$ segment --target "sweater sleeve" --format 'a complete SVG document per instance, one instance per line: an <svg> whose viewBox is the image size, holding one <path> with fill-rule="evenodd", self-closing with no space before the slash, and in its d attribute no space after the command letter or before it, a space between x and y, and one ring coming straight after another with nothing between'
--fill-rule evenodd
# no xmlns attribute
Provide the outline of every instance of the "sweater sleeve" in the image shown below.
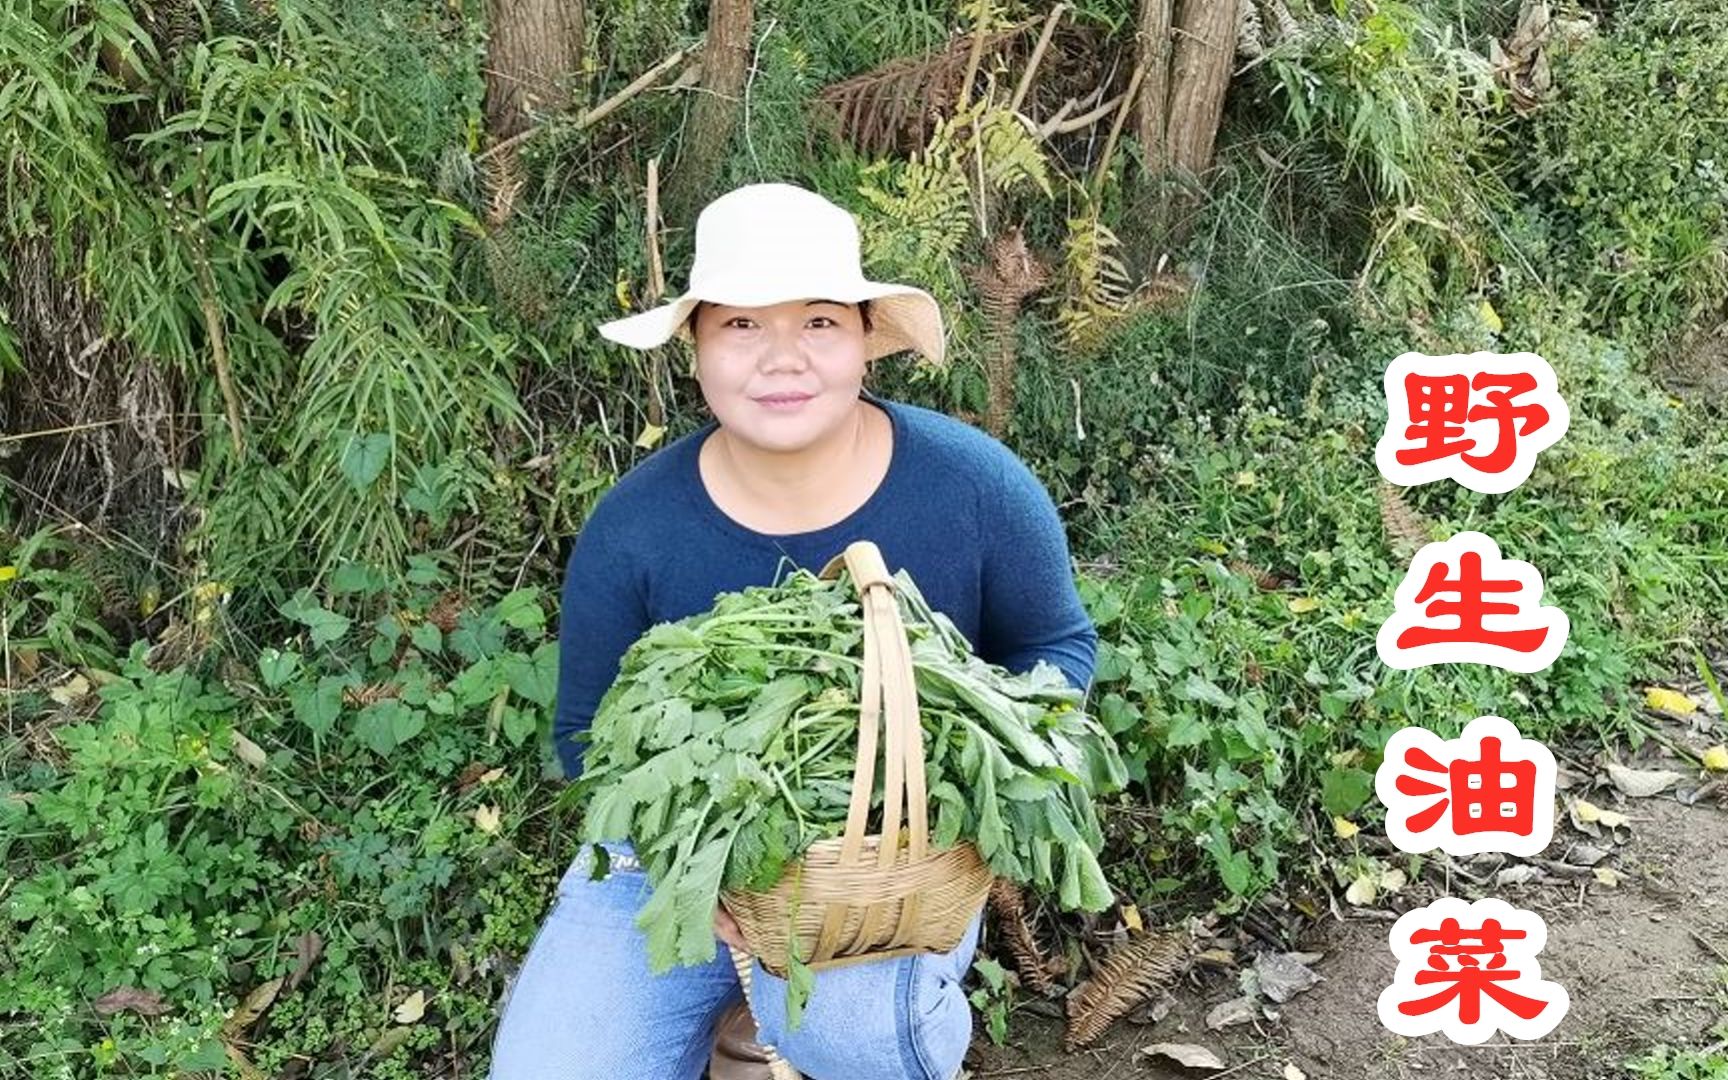
<svg viewBox="0 0 1728 1080"><path fill-rule="evenodd" d="M1049 494L1028 467L1006 447L1001 447L993 481L981 485L979 513L982 536L980 651L985 658L1014 672L1028 671L1042 658L1058 666L1075 688L1088 691L1095 665L1098 634L1078 595L1063 523Z"/></svg>
<svg viewBox="0 0 1728 1080"><path fill-rule="evenodd" d="M617 532L606 499L602 498L584 525L571 549L562 586L559 635L559 677L553 724L554 746L566 778L573 781L581 774L584 746L572 737L587 731L600 701L617 676L623 654L650 625L637 566Z"/></svg>

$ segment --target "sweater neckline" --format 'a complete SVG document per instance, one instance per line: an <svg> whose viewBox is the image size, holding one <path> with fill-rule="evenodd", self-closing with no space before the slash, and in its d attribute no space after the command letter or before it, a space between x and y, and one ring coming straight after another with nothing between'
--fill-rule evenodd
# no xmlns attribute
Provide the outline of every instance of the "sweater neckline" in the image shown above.
<svg viewBox="0 0 1728 1080"><path fill-rule="evenodd" d="M735 536L758 543L776 546L788 543L803 545L820 541L844 533L873 514L892 497L892 489L898 485L907 466L906 425L896 403L876 396L867 390L861 390L860 399L883 410L889 418L892 432L892 443L888 468L882 478L866 500L842 519L819 529L790 533L766 533L749 528L728 515L714 500L703 482L700 472L700 450L706 438L719 427L717 418L708 420L692 440L692 451L684 467L685 477L694 501L701 512L719 527Z"/></svg>

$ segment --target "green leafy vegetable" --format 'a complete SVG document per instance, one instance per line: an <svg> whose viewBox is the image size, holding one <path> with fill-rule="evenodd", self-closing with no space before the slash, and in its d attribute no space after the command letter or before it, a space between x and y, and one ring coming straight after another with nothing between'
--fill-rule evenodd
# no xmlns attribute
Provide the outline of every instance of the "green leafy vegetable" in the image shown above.
<svg viewBox="0 0 1728 1080"><path fill-rule="evenodd" d="M648 937L651 970L712 961L716 947L713 920L722 889L768 890L813 842L843 833L858 743L863 621L848 573L829 581L801 569L779 584L719 595L710 611L650 628L626 653L588 733L584 772L570 796L585 805L584 842L630 840L654 888L637 920ZM930 607L903 571L895 577L920 703L933 843L939 848L970 840L994 872L1056 896L1064 907L1100 911L1114 899L1096 857L1103 843L1091 798L1123 787L1127 772L1108 733L1080 708L1085 696L1047 661L1017 675L979 659L948 618ZM813 977L802 956L790 961L789 1021L795 1026ZM882 779L878 768L869 828L881 829Z"/></svg>

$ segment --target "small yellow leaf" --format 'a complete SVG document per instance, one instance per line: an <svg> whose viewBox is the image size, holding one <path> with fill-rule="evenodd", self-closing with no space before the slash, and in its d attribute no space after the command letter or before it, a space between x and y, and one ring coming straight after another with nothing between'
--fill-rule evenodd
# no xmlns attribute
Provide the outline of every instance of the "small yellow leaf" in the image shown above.
<svg viewBox="0 0 1728 1080"><path fill-rule="evenodd" d="M1702 756L1702 763L1707 770L1715 772L1728 772L1728 747L1717 745L1706 750Z"/></svg>
<svg viewBox="0 0 1728 1080"><path fill-rule="evenodd" d="M1695 711L1696 704L1686 695L1668 688L1651 687L1646 690L1646 703L1648 707L1680 715L1686 715Z"/></svg>
<svg viewBox="0 0 1728 1080"><path fill-rule="evenodd" d="M644 449L653 449L661 440L665 433L665 428L650 423L645 426L635 442L636 447Z"/></svg>
<svg viewBox="0 0 1728 1080"><path fill-rule="evenodd" d="M1360 826L1342 817L1332 817L1332 822L1336 836L1341 839L1349 839L1355 836L1360 830Z"/></svg>
<svg viewBox="0 0 1728 1080"><path fill-rule="evenodd" d="M1124 922L1131 931L1138 933L1144 929L1143 922L1136 905L1130 904L1124 906L1121 912Z"/></svg>
<svg viewBox="0 0 1728 1080"><path fill-rule="evenodd" d="M1574 812L1579 820L1586 823L1596 823L1599 819L1601 812L1595 805L1584 799L1578 799L1574 805Z"/></svg>
<svg viewBox="0 0 1728 1080"><path fill-rule="evenodd" d="M1385 871L1381 876L1378 886L1387 893L1397 893L1407 882L1407 877L1402 869L1392 868Z"/></svg>
<svg viewBox="0 0 1728 1080"><path fill-rule="evenodd" d="M616 299L621 310L627 311L631 309L629 280L621 275L617 280L615 286Z"/></svg>
<svg viewBox="0 0 1728 1080"><path fill-rule="evenodd" d="M1315 610L1321 605L1317 599L1310 597L1293 597L1288 600L1288 609L1295 614L1303 614Z"/></svg>
<svg viewBox="0 0 1728 1080"><path fill-rule="evenodd" d="M1479 307L1479 314L1484 324L1492 333L1499 334L1503 329L1503 322L1491 303L1487 299L1483 299Z"/></svg>
<svg viewBox="0 0 1728 1080"><path fill-rule="evenodd" d="M490 805L484 805L477 808L474 813L475 824L483 833L494 835L499 832L501 821L501 811L497 807Z"/></svg>
<svg viewBox="0 0 1728 1080"><path fill-rule="evenodd" d="M1237 487L1248 489L1252 488L1257 484L1258 479L1255 473L1247 470L1237 472L1235 479L1235 483Z"/></svg>
<svg viewBox="0 0 1728 1080"><path fill-rule="evenodd" d="M1598 866L1592 869L1594 876L1597 881L1607 887L1617 887L1622 877L1619 872L1609 867Z"/></svg>
<svg viewBox="0 0 1728 1080"><path fill-rule="evenodd" d="M1357 906L1365 906L1373 903L1379 893L1373 876L1363 875L1354 880L1346 891L1345 898L1351 904Z"/></svg>
<svg viewBox="0 0 1728 1080"><path fill-rule="evenodd" d="M12 565L0 565L0 582L13 580L17 575L16 567Z"/></svg>
<svg viewBox="0 0 1728 1080"><path fill-rule="evenodd" d="M1209 539L1201 539L1196 542L1196 546L1201 550L1214 555L1222 555L1227 553L1228 549L1227 545L1215 540Z"/></svg>
<svg viewBox="0 0 1728 1080"><path fill-rule="evenodd" d="M426 999L423 991L416 991L397 1006L393 1013L393 1017L396 1022L404 1025L417 1023L424 1015L426 1004Z"/></svg>
<svg viewBox="0 0 1728 1080"><path fill-rule="evenodd" d="M504 776L506 770L502 768L494 768L482 774L478 781L483 784L488 784L496 782Z"/></svg>

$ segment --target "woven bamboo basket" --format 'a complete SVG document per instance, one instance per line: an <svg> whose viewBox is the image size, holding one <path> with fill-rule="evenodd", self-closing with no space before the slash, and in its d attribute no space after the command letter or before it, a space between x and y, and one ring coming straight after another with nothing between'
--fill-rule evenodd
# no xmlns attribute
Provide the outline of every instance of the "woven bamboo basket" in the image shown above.
<svg viewBox="0 0 1728 1080"><path fill-rule="evenodd" d="M860 596L864 624L859 742L844 835L817 841L789 866L775 888L760 892L724 890L720 898L765 969L784 978L789 946L795 933L804 962L813 969L924 952L947 953L956 947L986 899L993 876L975 846L965 841L942 851L930 847L923 735L908 639L895 594L896 586L875 543L855 541L825 566L819 576L833 580L844 566ZM883 831L865 835L879 753L883 761Z"/></svg>

